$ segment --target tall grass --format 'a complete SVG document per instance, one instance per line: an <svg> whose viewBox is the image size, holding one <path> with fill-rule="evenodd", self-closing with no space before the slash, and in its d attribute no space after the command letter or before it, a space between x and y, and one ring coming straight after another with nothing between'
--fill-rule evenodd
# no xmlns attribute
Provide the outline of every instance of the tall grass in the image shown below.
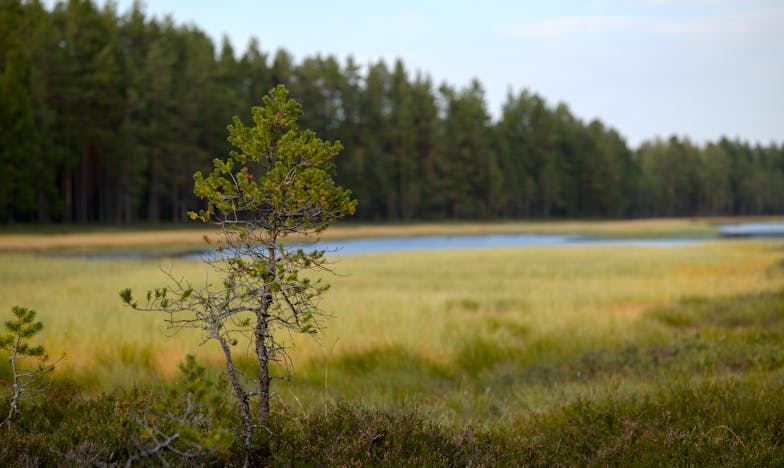
<svg viewBox="0 0 784 468"><path fill-rule="evenodd" d="M345 395L339 378L329 378L330 365L338 371L342 362L353 363L362 357L390 354L423 361L469 379L510 360L522 367L563 360L586 350L636 343L654 344L668 341L668 330L659 322L650 320L651 311L691 298L725 298L774 290L784 283L780 262L784 254L778 244L754 242L712 242L693 247L659 248L628 247L530 248L401 253L335 258L333 267L340 275L326 278L334 285L322 306L334 314L317 342L292 337L292 356L300 379L320 382L330 396ZM208 344L199 348L200 336L184 331L170 337L160 315L123 309L116 292L127 286L140 292L166 283L162 268L202 284L211 275L200 262L181 260L110 261L63 258L31 254L3 254L0 260L0 311L19 303L38 310L47 327L42 333L48 350L66 350L72 357L62 370L101 389L125 386L172 371L185 353L193 349L207 361L221 362L216 349ZM360 388L369 384L364 377L357 382ZM302 391L295 384L290 391Z"/></svg>
<svg viewBox="0 0 784 468"><path fill-rule="evenodd" d="M421 252L335 257L332 265L338 276L326 275L333 285L322 306L333 314L317 341L287 336L295 370L293 383L276 383L276 412L282 430L297 433L291 446L272 445L291 460L309 453L323 463L352 464L357 450L381 463L391 452L377 452L363 434L384 430L411 463L509 463L524 461L540 464L631 463L739 463L747 459L766 465L784 459L782 427L784 371L784 244L772 241L716 241L688 247L547 247ZM194 333L168 334L161 315L123 309L117 291L128 286L139 291L167 283L161 268L199 283L211 275L201 263L187 260L90 260L33 254L0 254L0 311L18 304L36 309L46 328L40 333L49 352L67 351L71 356L57 371L93 393L131 387L171 376L186 353L194 352L218 374L222 371L219 351ZM327 430L348 431L342 456L319 432ZM431 454L415 440L442 444ZM384 411L371 415L356 406Z"/></svg>

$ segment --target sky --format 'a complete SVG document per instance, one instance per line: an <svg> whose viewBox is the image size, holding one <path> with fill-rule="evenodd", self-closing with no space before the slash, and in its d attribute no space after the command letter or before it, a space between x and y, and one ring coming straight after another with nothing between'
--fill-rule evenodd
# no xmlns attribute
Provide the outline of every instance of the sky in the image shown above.
<svg viewBox="0 0 784 468"><path fill-rule="evenodd" d="M700 144L726 136L760 144L784 143L784 0L650 0L520 1L408 0L380 1L357 0L301 1L234 0L146 0L147 16L172 16L177 24L194 24L215 39L217 45L225 34L240 55L253 35L259 40L262 50L272 56L281 47L293 54L297 62L317 54L334 56L342 62L350 55L362 65L384 59L389 66L399 57L412 75L418 71L430 75L434 82L464 87L475 77L483 84L489 113L497 118L510 91L516 94L525 88L544 97L552 106L564 101L576 116L586 121L596 118L619 131L633 148L646 139L679 135ZM117 5L120 13L127 10L132 0L118 0Z"/></svg>

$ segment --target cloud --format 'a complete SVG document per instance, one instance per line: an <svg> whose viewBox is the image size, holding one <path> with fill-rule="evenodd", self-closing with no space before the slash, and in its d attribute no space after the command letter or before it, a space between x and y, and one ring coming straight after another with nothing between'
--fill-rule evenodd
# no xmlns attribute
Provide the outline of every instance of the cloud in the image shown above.
<svg viewBox="0 0 784 468"><path fill-rule="evenodd" d="M598 35L611 35L633 33L638 33L662 36L712 36L718 34L726 36L756 36L770 34L782 40L781 26L784 22L784 7L770 10L688 18L652 18L637 16L587 15L564 17L535 22L524 22L497 27L497 33L503 37L534 38L555 38L573 36Z"/></svg>

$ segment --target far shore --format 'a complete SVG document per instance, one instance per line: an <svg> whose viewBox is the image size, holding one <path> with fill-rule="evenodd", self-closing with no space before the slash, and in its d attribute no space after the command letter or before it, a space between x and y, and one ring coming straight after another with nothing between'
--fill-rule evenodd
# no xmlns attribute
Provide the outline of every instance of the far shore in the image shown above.
<svg viewBox="0 0 784 468"><path fill-rule="evenodd" d="M380 224L346 223L333 226L319 236L323 239L342 239L444 235L519 234L575 234L602 237L648 237L707 236L716 234L716 225L755 221L781 219L783 217L708 217L704 218L665 218L622 220L505 221L428 222L399 224ZM33 225L23 231L14 229L0 229L0 251L111 249L147 248L198 249L221 238L219 232L213 228L189 228L174 225L166 227L147 228L142 226L125 228L112 226L64 227L60 233L51 226L41 228L38 233Z"/></svg>

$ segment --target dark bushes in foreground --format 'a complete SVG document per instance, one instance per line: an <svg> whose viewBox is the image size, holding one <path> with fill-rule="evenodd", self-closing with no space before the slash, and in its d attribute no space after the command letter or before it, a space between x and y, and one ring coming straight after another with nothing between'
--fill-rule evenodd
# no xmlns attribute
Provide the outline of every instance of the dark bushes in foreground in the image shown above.
<svg viewBox="0 0 784 468"><path fill-rule="evenodd" d="M417 409L403 407L390 413L369 410L341 402L297 416L275 414L271 422L272 433L255 440L255 463L280 466L346 466L350 465L395 466L635 465L700 466L738 465L771 466L784 463L784 395L781 391L782 376L759 381L733 379L701 383L676 382L668 389L649 394L573 401L554 411L530 415L511 427L487 430L441 427ZM129 442L134 436L133 403L148 392L137 389L89 398L75 385L67 382L56 385L47 398L32 411L26 411L13 432L4 431L0 448L0 466L104 465L125 464L134 451ZM164 454L168 462L178 465L240 465L244 450L237 442L226 452L216 452L196 460L184 460L171 453ZM147 458L142 464L159 463L155 458Z"/></svg>

